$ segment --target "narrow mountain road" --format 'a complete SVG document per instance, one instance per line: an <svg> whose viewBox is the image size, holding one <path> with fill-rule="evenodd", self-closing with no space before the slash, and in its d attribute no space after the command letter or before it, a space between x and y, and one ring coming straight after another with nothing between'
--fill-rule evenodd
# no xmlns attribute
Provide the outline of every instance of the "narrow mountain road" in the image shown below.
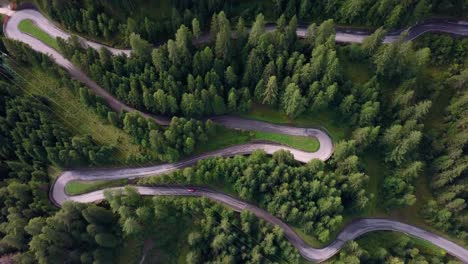
<svg viewBox="0 0 468 264"><path fill-rule="evenodd" d="M196 156L179 162L138 168L132 168L81 170L65 171L58 177L51 190L51 200L59 207L67 200L84 203L96 202L104 199L104 190L97 191L75 196L68 196L65 192L65 185L72 181L115 180L113 179L135 178L166 174L178 169L193 165L200 160L211 157L220 156L246 155L257 149L262 149L269 154L281 149L289 150L293 154L295 159L305 163L312 159L328 160L333 152L333 143L328 134L319 129L301 128L272 124L229 116L220 116L210 118L215 122L230 128L237 129L250 130L316 137L320 143L320 149L316 152L310 153L275 144L257 143L238 145ZM167 186L151 187L133 186L141 195L162 196L191 196L206 197L214 201L222 203L237 211L249 210L258 217L278 226L283 230L286 237L299 251L302 256L308 260L318 262L327 260L339 251L347 241L352 240L363 234L374 231L387 230L403 232L434 244L468 264L468 250L442 237L413 226L396 221L383 219L366 219L356 220L342 230L337 239L325 248L317 249L311 247L295 233L291 227L275 216L256 206L218 191L197 187L195 192L190 192L186 186ZM29 19L53 37L67 38L71 36L57 27L38 12L33 10L24 10L14 12L0 8L0 12L10 16L4 30L6 37L29 44L34 50L50 55L55 62L66 69L72 77L84 83L98 95L104 98L114 111L137 111L119 101L92 80L59 53L42 42L20 31L17 26L23 19ZM422 24L410 29L407 39L412 39L428 31L445 32L464 36L468 36L468 24L452 24L448 23L442 23ZM351 30L337 30L336 40L340 42L362 42L368 33ZM103 47L107 48L115 55L122 54L129 55L132 51L114 49L97 43L81 39L84 44L96 49ZM151 118L160 124L167 125L171 119L142 112L145 117ZM297 32L299 37L305 37L306 28L300 27ZM391 42L397 39L397 35L388 35L384 42ZM111 191L121 191L123 187L107 189Z"/></svg>
<svg viewBox="0 0 468 264"><path fill-rule="evenodd" d="M301 255L306 259L310 261L319 262L325 261L333 256L344 246L347 241L353 240L366 233L377 231L393 231L402 232L434 244L446 251L447 253L456 257L465 263L468 263L468 250L442 237L435 234L413 226L392 220L374 218L370 219L360 219L353 222L346 226L332 243L326 247L319 249L311 247L299 236L295 232L291 227L280 219L272 215L265 210L241 200L228 195L221 192L195 186L162 186L154 187L132 186L139 194L149 196L182 196L205 197L216 202L222 203L234 210L240 212L244 210L250 211L258 217L268 222L281 228L284 232L285 237L296 247ZM87 203L104 200L104 189L90 193L69 197L68 198L76 202ZM59 180L63 177L77 177L73 172L67 172L59 178ZM109 191L116 192L123 191L123 187L108 188ZM195 192L188 191L191 188L196 188ZM87 177L81 171L80 173L81 177ZM62 189L62 185L58 188Z"/></svg>

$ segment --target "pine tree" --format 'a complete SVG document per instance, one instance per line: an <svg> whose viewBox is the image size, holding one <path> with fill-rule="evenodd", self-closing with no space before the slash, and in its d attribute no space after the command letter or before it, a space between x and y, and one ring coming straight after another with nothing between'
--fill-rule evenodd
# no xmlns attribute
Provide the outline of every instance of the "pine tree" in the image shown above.
<svg viewBox="0 0 468 264"><path fill-rule="evenodd" d="M283 96L283 109L288 116L293 118L301 114L305 109L305 100L302 96L300 90L300 88L294 83L290 83L287 87Z"/></svg>
<svg viewBox="0 0 468 264"><path fill-rule="evenodd" d="M131 47L133 52L138 56L143 57L150 56L152 48L151 44L149 43L145 40L141 38L139 34L132 33L129 38Z"/></svg>
<svg viewBox="0 0 468 264"><path fill-rule="evenodd" d="M197 18L194 18L192 21L192 34L194 38L199 38L201 34L200 25L200 24Z"/></svg>
<svg viewBox="0 0 468 264"><path fill-rule="evenodd" d="M273 105L276 104L278 95L278 86L276 76L271 76L268 80L263 96L263 104Z"/></svg>
<svg viewBox="0 0 468 264"><path fill-rule="evenodd" d="M248 40L248 44L252 47L254 47L257 45L261 35L265 32L265 23L263 14L258 14L260 15L257 15L256 19L251 29Z"/></svg>
<svg viewBox="0 0 468 264"><path fill-rule="evenodd" d="M231 112L235 112L237 109L237 99L236 90L233 88L231 88L230 92L229 90L228 101L228 110Z"/></svg>
<svg viewBox="0 0 468 264"><path fill-rule="evenodd" d="M386 34L386 30L385 30L381 27L380 26L373 34L366 38L364 40L361 47L368 56L371 56L376 53L377 49L378 50L382 43L384 39Z"/></svg>

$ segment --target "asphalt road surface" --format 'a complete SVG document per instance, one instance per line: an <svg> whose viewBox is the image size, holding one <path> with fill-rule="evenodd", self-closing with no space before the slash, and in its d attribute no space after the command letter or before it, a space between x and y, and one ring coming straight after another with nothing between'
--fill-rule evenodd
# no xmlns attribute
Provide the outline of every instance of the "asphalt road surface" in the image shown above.
<svg viewBox="0 0 468 264"><path fill-rule="evenodd" d="M166 174L172 171L192 165L202 159L218 156L246 155L257 149L262 149L269 154L281 149L289 150L298 161L306 162L312 159L326 160L333 154L333 143L328 134L319 129L290 127L228 116L211 117L215 122L234 129L251 130L315 137L320 141L320 149L316 152L310 153L275 144L261 143L255 143L239 145L199 155L179 162L146 167L134 168L107 169L66 171L61 174L53 185L51 192L51 199L58 207L68 200L85 203L96 202L105 198L103 190L75 196L68 196L65 192L65 185L72 181L110 180L128 178L135 178ZM197 187L195 192L188 191L188 187L173 186L147 187L133 186L141 195L182 196L196 196L205 197L224 204L237 211L248 210L266 221L283 229L285 236L299 251L304 258L317 262L325 261L338 252L347 241L352 240L365 233L376 231L387 230L403 232L434 244L468 264L468 250L440 236L413 226L396 221L384 219L361 219L353 222L343 229L334 242L322 249L312 248L294 232L292 228L275 216L256 206L218 191ZM70 35L57 27L40 13L33 10L12 11L1 7L0 12L11 16L4 28L5 36L29 44L34 50L50 55L56 63L68 70L72 77L82 82L88 86L97 94L105 99L115 111L137 111L119 101L93 81L85 74L59 53L42 42L22 32L18 29L19 22L25 19L29 19L53 37L59 37L67 39ZM464 23L458 23L442 21L427 23L422 23L410 29L405 39L411 40L427 32L444 32L462 36L468 36L468 25ZM370 33L354 29L337 29L336 42L362 42ZM115 49L81 38L82 43L96 49L103 47L107 48L115 55L121 54L130 55L132 51ZM170 118L142 113L146 117L151 118L161 125L169 124ZM399 31L385 36L385 42L392 42L398 39ZM306 33L306 27L300 26L297 31L298 37L304 37ZM109 191L122 191L123 187L109 188ZM268 26L266 30L273 30L275 26ZM200 42L208 40L210 36L206 36Z"/></svg>

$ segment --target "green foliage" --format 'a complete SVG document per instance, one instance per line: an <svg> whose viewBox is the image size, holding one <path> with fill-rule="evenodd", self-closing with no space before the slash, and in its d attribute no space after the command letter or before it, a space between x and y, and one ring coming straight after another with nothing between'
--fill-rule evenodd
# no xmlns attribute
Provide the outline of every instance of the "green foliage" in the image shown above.
<svg viewBox="0 0 468 264"><path fill-rule="evenodd" d="M215 36L213 44L198 50L192 45L192 35L189 29L183 25L177 30L175 38L151 52L151 62L148 57L150 45L134 33L130 39L136 55L129 58L122 56L111 57L104 51L98 52L92 49L83 50L77 41L71 39L68 44L59 39L60 50L76 64L85 70L100 84L119 99L137 108L151 112L172 115L180 113L187 117L198 117L213 114L223 114L228 111L239 112L248 110L253 94L256 101L272 105L282 106L289 116L296 117L310 105L311 110L322 110L334 101L339 87L340 70L334 43L334 25L332 20L325 21L314 31L312 56L309 61L298 47L296 34L297 20L293 17L287 25L283 16L281 24L274 32L265 32L264 16L259 15L247 39L240 19L238 25L239 37L231 40L231 25L225 14L221 13L213 15L211 33ZM235 40L237 45L232 45Z"/></svg>
<svg viewBox="0 0 468 264"><path fill-rule="evenodd" d="M452 263L453 258L443 252L438 248L429 247L423 242L405 235L399 233L387 232L379 232L377 233L367 234L355 241L349 241L331 262L335 264L348 263L435 263Z"/></svg>
<svg viewBox="0 0 468 264"><path fill-rule="evenodd" d="M149 56L151 52L152 48L151 44L150 44L146 41L140 37L140 35L133 33L132 33L129 38L129 42L133 52L138 56Z"/></svg>
<svg viewBox="0 0 468 264"><path fill-rule="evenodd" d="M108 40L116 34L121 26L118 23L109 13L107 13L101 1L89 2L82 2L74 1L66 2L54 0L45 0L37 2L52 18L57 20L67 28L80 33L85 33L93 37L100 37Z"/></svg>
<svg viewBox="0 0 468 264"><path fill-rule="evenodd" d="M427 47L419 50L414 50L412 42L403 42L401 39L390 44L381 46L376 54L374 55L373 59L376 69L377 74L385 78L390 79L397 77L400 78L404 77L409 78L417 73L417 71L421 69L426 65L430 58L430 51ZM399 38L403 38L403 36Z"/></svg>
<svg viewBox="0 0 468 264"><path fill-rule="evenodd" d="M383 135L381 141L385 150L385 160L393 169L392 175L387 175L384 181L384 192L387 198L386 202L389 207L415 204L416 199L412 183L421 175L424 164L421 160L420 154L420 150L423 139L422 126L421 122L428 112L432 104L430 100L422 100L417 96L413 87L418 86L418 81L415 79L406 80L395 92L389 105L389 110L393 123L383 131Z"/></svg>
<svg viewBox="0 0 468 264"><path fill-rule="evenodd" d="M380 26L373 34L366 38L364 40L362 44L362 48L367 55L370 56L374 54L378 50L382 43L384 39L386 34L386 30L385 30L381 27Z"/></svg>
<svg viewBox="0 0 468 264"><path fill-rule="evenodd" d="M434 172L431 184L437 195L437 201L430 201L426 207L425 212L426 218L437 227L443 230L455 233L460 238L465 240L468 236L466 229L467 225L466 212L467 211L465 191L467 186L467 176L466 172L468 168L467 150L467 121L466 117L468 113L468 97L466 77L468 71L466 69L448 80L449 85L456 89L454 96L446 110L445 117L444 132L435 139L439 142L433 144L435 153L437 153L432 161L432 168Z"/></svg>
<svg viewBox="0 0 468 264"><path fill-rule="evenodd" d="M278 151L269 159L264 152L256 151L248 157L239 156L228 159L216 158L203 160L195 167L176 172L166 176L161 176L140 180L140 183L149 184L174 183L205 184L217 185L229 183L233 186L235 191L241 198L255 201L272 213L290 223L301 226L306 233L313 234L323 241L328 241L330 232L340 228L343 218L341 214L345 205L358 209L365 207L367 201L362 188L367 180L367 176L359 172L357 168L350 165L348 161L352 159L356 161L357 157L351 157L352 152L342 154L344 161L337 162L338 166L334 172L324 168L323 164L317 160L320 165L308 166L295 167L295 161L291 154L285 151Z"/></svg>
<svg viewBox="0 0 468 264"><path fill-rule="evenodd" d="M250 24L260 12L266 15L264 21L273 21L283 16L287 19L296 16L300 22L323 21L332 18L340 24L346 24L374 26L385 26L389 28L404 27L420 21L431 14L438 14L462 17L466 13L467 8L463 1L427 0L415 0L402 3L395 1L380 0L376 1L359 0L327 1L297 0L286 1L282 0L266 1L261 0L250 2L241 1L231 2L224 0L176 1L133 1L121 0L110 3L102 0L92 1L69 1L65 3L58 0L38 0L39 7L53 19L68 29L95 38L102 39L113 44L128 45L129 38L132 33L136 33L152 43L157 43L171 35L182 25L193 27L193 20L199 21L197 28L207 31L213 14L223 11L231 21L235 18L241 18Z"/></svg>
<svg viewBox="0 0 468 264"><path fill-rule="evenodd" d="M438 65L446 65L450 63L465 64L468 58L468 39L464 38L454 38L450 36L446 35L442 35L426 34L416 40L415 44L419 47L426 47L430 48L432 54L431 59L432 62Z"/></svg>
<svg viewBox="0 0 468 264"><path fill-rule="evenodd" d="M178 160L183 156L192 154L196 146L207 141L213 130L211 120L204 123L191 119L173 117L168 127L164 130L156 126L153 120L147 119L135 112L122 114L123 118L122 122L124 131L131 135L137 143L147 148L151 148L156 150L161 160L173 162Z"/></svg>
<svg viewBox="0 0 468 264"><path fill-rule="evenodd" d="M200 263L216 261L228 261L247 263L265 263L269 260L279 260L286 259L293 263L299 263L300 256L295 248L291 244L287 243L281 229L273 227L261 220L259 221L253 214L246 211L239 214L220 205L212 203L205 198L170 198L156 197L152 199L146 199L137 194L134 189L128 188L124 191L106 193L111 209L119 218L119 225L122 229L124 237L142 239L153 236L158 237L158 244L172 245L164 240L165 236L175 237L174 230L180 229L181 219L189 219L190 227L184 227L192 232L187 233L181 239L185 241L189 249L184 255L178 256L190 263ZM172 251L179 249L168 248Z"/></svg>
<svg viewBox="0 0 468 264"><path fill-rule="evenodd" d="M120 244L120 230L116 224L116 219L110 210L94 205L88 205L72 203L64 203L61 210L53 216L41 218L35 218L31 220L26 228L27 232L32 236L28 252L21 257L33 257L39 263L52 263L59 262L64 259L75 262L89 262L106 263L110 262L115 258L116 254L115 248Z"/></svg>
<svg viewBox="0 0 468 264"><path fill-rule="evenodd" d="M293 83L289 84L283 96L283 108L286 114L291 117L295 117L299 115L304 111L305 107L305 100L306 99L302 98L301 93L298 86Z"/></svg>

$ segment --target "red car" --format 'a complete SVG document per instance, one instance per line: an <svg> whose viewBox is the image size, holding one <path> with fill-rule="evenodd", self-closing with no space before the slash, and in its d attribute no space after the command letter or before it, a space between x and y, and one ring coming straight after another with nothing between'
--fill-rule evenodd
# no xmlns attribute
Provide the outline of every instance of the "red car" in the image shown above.
<svg viewBox="0 0 468 264"><path fill-rule="evenodd" d="M197 191L195 190L197 189L192 188L188 188L187 191L192 193Z"/></svg>

